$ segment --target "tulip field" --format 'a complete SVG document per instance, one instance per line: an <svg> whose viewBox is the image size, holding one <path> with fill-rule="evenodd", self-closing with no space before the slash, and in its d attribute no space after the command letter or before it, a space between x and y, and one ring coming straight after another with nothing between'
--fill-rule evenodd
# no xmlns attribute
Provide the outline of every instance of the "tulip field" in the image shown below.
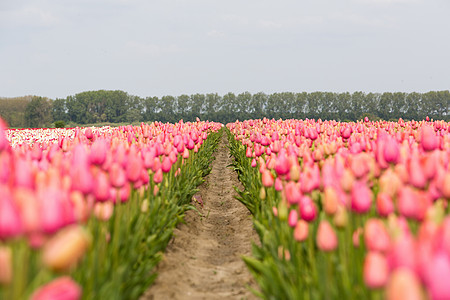
<svg viewBox="0 0 450 300"><path fill-rule="evenodd" d="M161 258L161 254L171 237L174 228L190 205L190 201L198 186L209 171L211 158L218 141L221 124L206 122L167 124L155 123L138 126L61 129L41 129L7 130L1 121L0 126L0 299L66 300L85 299L137 299L148 287L155 278L154 268Z"/></svg>
<svg viewBox="0 0 450 300"><path fill-rule="evenodd" d="M169 123L155 122L136 126L72 128L68 129L8 129L0 119L0 299L138 299L156 278L155 269L177 225L181 222L186 211L193 208L191 199L210 170L214 152L222 135L227 135L234 168L244 189L237 189L238 199L251 211L254 227L261 241L253 245L252 256L242 257L260 288L253 293L264 299L450 299L450 123L442 121L371 121L345 122L314 120L277 120L264 118L226 124L205 121Z"/></svg>
<svg viewBox="0 0 450 300"><path fill-rule="evenodd" d="M263 119L228 124L230 148L236 160L234 166L245 188L239 198L253 214L255 227L261 240L261 246L254 246L253 257L243 258L258 282L263 297L267 299L450 299L450 219L448 203L450 196L450 124L438 121L404 122L371 122L367 119L354 123L341 123L333 121L297 120L278 121Z"/></svg>

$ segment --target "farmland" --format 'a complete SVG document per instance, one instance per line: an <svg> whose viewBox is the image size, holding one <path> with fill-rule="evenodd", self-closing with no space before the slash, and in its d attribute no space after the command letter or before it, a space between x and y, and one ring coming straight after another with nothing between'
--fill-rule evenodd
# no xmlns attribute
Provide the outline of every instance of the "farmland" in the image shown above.
<svg viewBox="0 0 450 300"><path fill-rule="evenodd" d="M135 299L163 295L174 298L205 297L226 298L306 299L449 299L450 295L447 279L450 275L450 220L448 202L450 198L450 124L444 121L372 121L367 118L354 122L263 118L225 124L204 121L168 123L156 122L134 126L10 130L0 123L0 299L56 299L63 294L66 299ZM187 236L183 228L196 234Z"/></svg>

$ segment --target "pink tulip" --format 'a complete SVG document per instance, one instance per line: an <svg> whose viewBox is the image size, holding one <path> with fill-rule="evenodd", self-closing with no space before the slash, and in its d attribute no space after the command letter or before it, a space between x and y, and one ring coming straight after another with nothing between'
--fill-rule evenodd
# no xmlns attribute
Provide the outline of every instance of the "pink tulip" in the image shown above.
<svg viewBox="0 0 450 300"><path fill-rule="evenodd" d="M309 225L308 222L305 221L300 219L297 223L294 230L294 239L299 242L305 241L307 239L308 235L308 229Z"/></svg>
<svg viewBox="0 0 450 300"><path fill-rule="evenodd" d="M42 260L44 265L49 268L56 271L66 271L73 267L84 255L90 244L90 235L85 230L85 229L78 225L71 225L61 230L49 240L45 244L42 249Z"/></svg>
<svg viewBox="0 0 450 300"><path fill-rule="evenodd" d="M404 268L408 268L413 271L416 271L417 267L417 251L416 242L410 234L402 233L392 241L391 246L387 254L387 257L391 270L402 267Z"/></svg>
<svg viewBox="0 0 450 300"><path fill-rule="evenodd" d="M126 168L126 175L128 180L133 183L139 180L141 173L142 167L142 161L140 157L134 156L129 156Z"/></svg>
<svg viewBox="0 0 450 300"><path fill-rule="evenodd" d="M290 211L288 217L288 225L291 227L295 227L298 221L298 215L297 210L293 209L291 210Z"/></svg>
<svg viewBox="0 0 450 300"><path fill-rule="evenodd" d="M423 300L424 297L419 279L415 273L409 269L401 268L393 271L389 278L386 289L386 299L389 300Z"/></svg>
<svg viewBox="0 0 450 300"><path fill-rule="evenodd" d="M283 189L283 184L282 180L278 177L277 176L275 180L275 184L274 186L276 191L282 191Z"/></svg>
<svg viewBox="0 0 450 300"><path fill-rule="evenodd" d="M423 126L421 130L421 145L424 151L430 151L434 150L439 147L439 138L437 137L433 128L429 126Z"/></svg>
<svg viewBox="0 0 450 300"><path fill-rule="evenodd" d="M161 166L161 170L165 173L168 173L170 171L172 166L172 162L170 160L166 155L163 159Z"/></svg>
<svg viewBox="0 0 450 300"><path fill-rule="evenodd" d="M427 183L427 179L421 165L419 161L418 155L413 155L409 163L409 180L412 185L417 188L425 188L425 187Z"/></svg>
<svg viewBox="0 0 450 300"><path fill-rule="evenodd" d="M398 161L400 157L400 151L399 146L396 140L392 138L390 138L385 142L383 151L384 159L387 163L391 163L396 164Z"/></svg>
<svg viewBox="0 0 450 300"><path fill-rule="evenodd" d="M334 215L337 211L337 209L339 201L338 194L335 188L334 188L330 186L324 189L323 202L323 209L327 215Z"/></svg>
<svg viewBox="0 0 450 300"><path fill-rule="evenodd" d="M163 173L162 169L158 169L154 175L153 177L153 181L158 184L159 183L161 183L163 179Z"/></svg>
<svg viewBox="0 0 450 300"><path fill-rule="evenodd" d="M4 239L16 237L23 232L23 224L21 218L19 209L13 199L8 188L0 184L0 239Z"/></svg>
<svg viewBox="0 0 450 300"><path fill-rule="evenodd" d="M113 202L108 201L101 203L102 202L97 202L94 207L94 214L96 217L98 219L102 221L108 221L111 217L113 213L114 209L114 205Z"/></svg>
<svg viewBox="0 0 450 300"><path fill-rule="evenodd" d="M124 169L117 163L113 163L110 168L109 173L109 178L110 182L113 187L118 188L122 187L125 184L126 180L126 175Z"/></svg>
<svg viewBox="0 0 450 300"><path fill-rule="evenodd" d="M28 161L22 159L18 159L15 164L15 169L14 176L15 186L18 187L23 187L29 189L33 189L34 187L34 182L31 165Z"/></svg>
<svg viewBox="0 0 450 300"><path fill-rule="evenodd" d="M338 244L337 236L334 230L327 220L324 220L320 221L319 226L317 232L316 240L318 248L322 251L327 252L335 250L337 248Z"/></svg>
<svg viewBox="0 0 450 300"><path fill-rule="evenodd" d="M68 276L63 276L65 277L60 277L41 287L36 290L31 297L30 300L77 300L81 299L82 294L82 290L80 286Z"/></svg>
<svg viewBox="0 0 450 300"><path fill-rule="evenodd" d="M0 153L8 147L8 140L6 139L5 132L5 127L6 127L2 119L0 117Z"/></svg>
<svg viewBox="0 0 450 300"><path fill-rule="evenodd" d="M295 204L299 203L302 196L302 195L299 188L294 182L291 181L286 184L284 191L286 198L289 204Z"/></svg>
<svg viewBox="0 0 450 300"><path fill-rule="evenodd" d="M389 274L389 269L387 261L384 255L377 252L370 252L365 256L363 271L364 281L367 286L372 289L380 288L385 286L387 282Z"/></svg>
<svg viewBox="0 0 450 300"><path fill-rule="evenodd" d="M107 201L110 197L110 183L108 177L105 173L100 171L95 177L94 194L96 200L102 202Z"/></svg>
<svg viewBox="0 0 450 300"><path fill-rule="evenodd" d="M278 175L286 175L288 172L289 174L290 166L289 161L284 152L282 150L276 159L275 170L276 171Z"/></svg>
<svg viewBox="0 0 450 300"><path fill-rule="evenodd" d="M388 233L382 221L375 218L370 218L366 223L364 227L364 237L365 243L369 251L387 252L390 247L390 238Z"/></svg>
<svg viewBox="0 0 450 300"><path fill-rule="evenodd" d="M303 196L300 201L299 209L300 211L301 218L308 222L311 222L316 218L317 214L317 209L313 201L307 196Z"/></svg>
<svg viewBox="0 0 450 300"><path fill-rule="evenodd" d="M358 181L353 186L351 192L351 202L352 208L355 212L360 213L365 213L369 211L371 207L372 201L372 192L367 186L364 182Z"/></svg>
<svg viewBox="0 0 450 300"><path fill-rule="evenodd" d="M403 216L409 218L417 218L418 214L419 214L418 199L417 193L410 187L408 186L407 186L400 188L398 200L397 204L399 213Z"/></svg>
<svg viewBox="0 0 450 300"><path fill-rule="evenodd" d="M274 182L273 176L269 170L265 169L262 174L262 183L264 187L269 187L273 186Z"/></svg>
<svg viewBox="0 0 450 300"><path fill-rule="evenodd" d="M450 299L450 285L448 281L450 274L450 257L442 251L438 251L438 252L429 257L427 262L425 266L425 281L432 300L433 299Z"/></svg>
<svg viewBox="0 0 450 300"><path fill-rule="evenodd" d="M393 202L391 198L388 194L379 192L377 196L376 203L377 211L380 216L386 217L390 214L394 212L394 206Z"/></svg>

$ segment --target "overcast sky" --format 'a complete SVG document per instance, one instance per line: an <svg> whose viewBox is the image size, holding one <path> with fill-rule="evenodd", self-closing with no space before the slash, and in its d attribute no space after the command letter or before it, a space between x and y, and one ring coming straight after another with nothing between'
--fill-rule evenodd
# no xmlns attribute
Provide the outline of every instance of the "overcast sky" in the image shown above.
<svg viewBox="0 0 450 300"><path fill-rule="evenodd" d="M125 91L141 97L216 92L222 95L228 92L299 92L326 91L337 92L350 91L379 92L388 91L421 92L450 89L450 0L248 0L188 0L0 0L0 96L38 95L53 98L63 98L83 91L104 89Z"/></svg>

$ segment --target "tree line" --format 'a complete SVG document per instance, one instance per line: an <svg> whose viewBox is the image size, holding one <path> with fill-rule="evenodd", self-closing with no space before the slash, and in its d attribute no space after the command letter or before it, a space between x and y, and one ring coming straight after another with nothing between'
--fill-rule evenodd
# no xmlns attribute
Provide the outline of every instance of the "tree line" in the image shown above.
<svg viewBox="0 0 450 300"><path fill-rule="evenodd" d="M82 92L66 98L52 100L44 97L32 96L16 98L0 98L0 115L12 127L46 127L57 121L63 121L67 124L124 123L159 121L165 122L192 121L196 118L224 123L240 120L263 118L287 119L292 118L300 119L311 118L332 119L340 121L355 121L367 116L372 119L397 120L401 118L408 120L420 120L428 116L433 119L450 121L450 91L433 91L425 93L406 93L402 92L368 93L361 92L347 93L320 92L302 93L287 92L267 94L261 92L254 94L247 92L238 94L230 93L221 96L216 93L142 98L122 91L99 90Z"/></svg>

